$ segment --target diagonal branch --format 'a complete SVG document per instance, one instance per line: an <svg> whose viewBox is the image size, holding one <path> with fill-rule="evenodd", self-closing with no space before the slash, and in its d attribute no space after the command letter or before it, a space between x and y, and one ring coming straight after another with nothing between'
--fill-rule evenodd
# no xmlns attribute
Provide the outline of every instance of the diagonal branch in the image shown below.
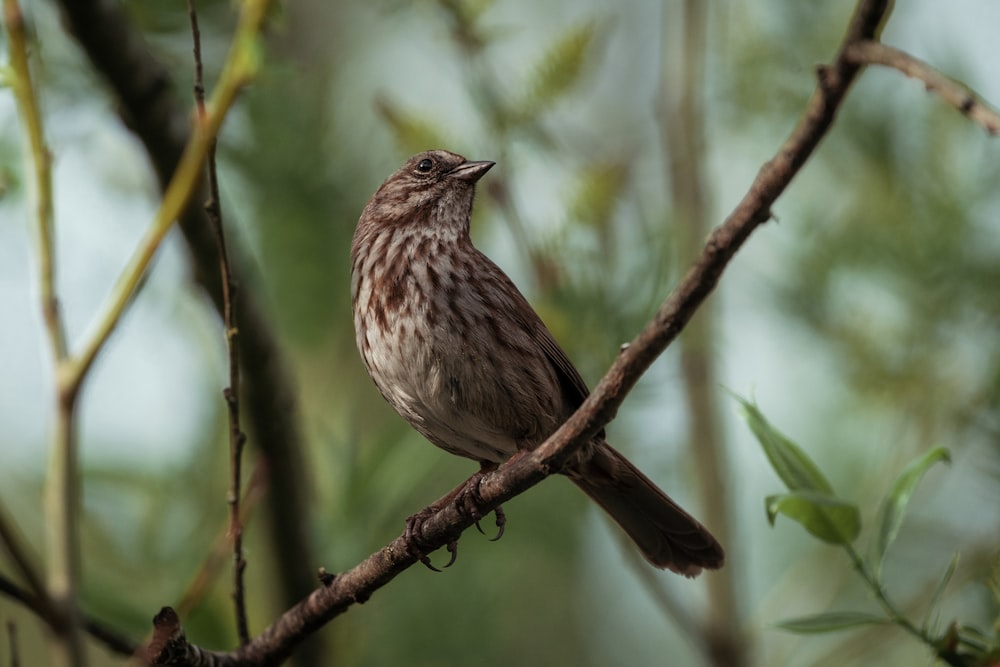
<svg viewBox="0 0 1000 667"><path fill-rule="evenodd" d="M82 614L81 621L82 629L93 638L101 643L109 650L120 655L127 656L134 654L139 647L135 640L124 635L95 618ZM36 594L19 586L8 578L0 574L0 594L17 601L51 626L56 624L58 620L53 617L53 610L50 602Z"/></svg>
<svg viewBox="0 0 1000 667"><path fill-rule="evenodd" d="M833 64L818 69L819 82L798 124L776 154L761 169L745 196L721 226L713 231L697 260L651 321L622 352L581 408L554 434L537 449L518 458L483 479L477 511L482 516L561 469L567 460L615 416L618 408L643 373L681 331L717 283L725 267L752 232L771 217L770 208L804 164L833 123L834 117L860 67L845 57L845 49L855 41L874 38L888 11L888 0L861 0ZM164 650L147 656L156 664L238 665L277 665L306 637L356 603L361 603L417 561L402 535L351 570L325 579L323 585L289 610L249 644L231 653L211 653L187 643L174 613L165 609L157 618L153 647ZM431 550L454 540L474 522L469 513L450 503L423 524L422 542Z"/></svg>
<svg viewBox="0 0 1000 667"><path fill-rule="evenodd" d="M985 102L974 92L959 82L943 74L929 65L906 53L879 42L867 40L854 43L846 50L846 57L857 65L880 65L896 69L908 76L922 81L928 90L936 93L945 101L973 121L980 125L992 136L1000 135L1000 113Z"/></svg>

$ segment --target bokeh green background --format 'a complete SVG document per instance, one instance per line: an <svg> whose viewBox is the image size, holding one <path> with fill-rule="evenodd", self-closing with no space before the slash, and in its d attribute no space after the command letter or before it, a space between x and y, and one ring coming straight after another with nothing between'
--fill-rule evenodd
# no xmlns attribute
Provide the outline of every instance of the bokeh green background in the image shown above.
<svg viewBox="0 0 1000 667"><path fill-rule="evenodd" d="M281 5L266 30L262 72L227 120L218 148L222 198L233 241L253 264L243 288L263 301L292 366L307 454L308 529L317 559L301 568L346 569L399 534L405 517L449 490L475 467L432 448L392 413L367 378L354 348L349 296L349 243L361 207L383 178L414 151L438 146L499 163L480 185L473 237L519 284L591 384L652 313L684 269L681 222L670 189L661 88L690 67L676 47L684 26L680 2L377 1L327 2L308 0ZM861 76L828 138L730 268L712 299L712 338L701 341L717 369L718 425L729 453L723 479L733 533L727 545L746 665L903 665L927 663L925 650L892 627L801 638L769 627L783 618L827 609L875 609L840 551L817 543L791 522L767 525L762 498L782 489L722 387L755 397L766 414L817 459L841 495L857 500L869 525L882 493L907 460L937 444L949 446L955 462L928 474L886 567L890 593L917 617L954 551L963 554L940 617L991 628L999 612L987 586L1000 539L1000 143L898 72L872 70ZM550 480L508 504L508 532L498 544L467 533L456 565L442 576L415 567L320 632L329 665L706 665L697 644L663 610L664 595L698 620L709 606L706 581L647 573L595 508L562 479ZM84 607L139 639L154 612L179 598L226 521L225 359L219 319L190 279L183 243L171 237L134 305L86 384L81 417L84 476ZM80 338L152 215L159 197L145 155L115 114L115 103L45 1L27 2L55 175L59 285L72 341ZM706 12L705 69L696 76L702 100L708 225L720 222L792 127L814 85L814 65L830 60L851 14L852 2L735 1L713 3ZM0 499L42 553L41 492L51 407L50 368L38 313L18 124L9 91L0 92ZM608 431L612 441L698 516L700 512L682 369L673 348L646 374ZM996 2L968 0L962 3L899 2L883 36L1000 102L1000 81L988 26L1000 25ZM185 97L193 79L187 13L178 3L129 2L126 7ZM253 633L279 613L268 533L250 519L247 578ZM220 650L234 645L227 575L223 575L184 624L191 641ZM224 56L235 18L229 2L205 2L199 6L209 86ZM0 619L15 619L24 664L45 664L45 630L9 600L0 598ZM94 664L121 663L95 647Z"/></svg>

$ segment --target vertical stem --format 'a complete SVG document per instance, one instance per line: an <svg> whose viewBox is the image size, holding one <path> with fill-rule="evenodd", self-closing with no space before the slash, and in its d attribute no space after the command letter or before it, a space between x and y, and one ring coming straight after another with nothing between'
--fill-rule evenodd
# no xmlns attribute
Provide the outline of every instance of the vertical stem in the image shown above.
<svg viewBox="0 0 1000 667"><path fill-rule="evenodd" d="M223 224L216 166L216 138L212 136L206 158L210 196L205 208L216 238L219 254L219 266L223 300L223 317L228 355L229 385L224 391L229 420L230 481L227 501L230 511L230 531L233 555L233 599L238 637L242 646L250 642L245 599L244 575L246 563L243 553L243 527L240 514L242 455L246 439L240 425L239 396L240 379L239 342L235 303L236 288L231 274ZM194 92L199 124L203 126L207 124L200 39L195 0L187 0L192 33L195 70Z"/></svg>
<svg viewBox="0 0 1000 667"><path fill-rule="evenodd" d="M67 345L55 287L54 234L50 158L43 134L41 116L28 62L25 28L22 14L16 0L3 0L3 12L8 34L13 86L20 116L24 124L28 155L32 166L38 241L37 254L41 308L55 368L54 379L57 395L57 412L46 482L46 513L48 558L48 594L54 614L50 624L57 637L52 644L52 665L77 667L87 664L77 601L80 571L78 454L74 413L78 386L69 379L67 372Z"/></svg>
<svg viewBox="0 0 1000 667"><path fill-rule="evenodd" d="M12 70L16 73L12 82L21 119L25 126L25 134L33 172L32 184L35 189L35 209L38 238L39 286L44 320L52 349L53 359L64 359L67 353L64 330L59 314L58 302L55 295L53 214L50 169L50 155L44 139L40 116L27 58L27 49L23 18L17 0L4 0L4 16L10 41L9 46Z"/></svg>
<svg viewBox="0 0 1000 667"><path fill-rule="evenodd" d="M702 105L707 29L706 4L700 0L685 0L680 35L674 25L674 15L663 9L661 110L663 151L668 167L668 185L676 212L678 243L682 263L696 257L708 232L707 185L704 171L705 149L704 111ZM696 466L704 519L723 545L731 545L725 476L727 466L724 437L719 426L717 396L718 379L712 354L716 333L716 310L712 302L706 302L693 318L680 340L682 373L690 425L690 443ZM731 565L707 576L710 603L703 640L712 665L744 665L750 656L742 636L736 599L735 568Z"/></svg>
<svg viewBox="0 0 1000 667"><path fill-rule="evenodd" d="M78 455L75 416L76 388L66 388L61 381L58 390L58 410L46 484L46 506L49 571L48 583L49 595L56 610L61 640L53 644L53 665L81 666L86 664L77 600L79 591L80 561L79 519L80 492L78 473Z"/></svg>
<svg viewBox="0 0 1000 667"><path fill-rule="evenodd" d="M919 629L901 612L896 608L888 598L881 582L872 573L862 558L850 543L844 545L844 548L852 562L853 566L866 583L881 607L892 622L936 651L938 650L933 639L925 632Z"/></svg>
<svg viewBox="0 0 1000 667"><path fill-rule="evenodd" d="M9 661L10 667L20 667L20 658L17 637L16 626L13 620L8 619L6 623L9 645Z"/></svg>

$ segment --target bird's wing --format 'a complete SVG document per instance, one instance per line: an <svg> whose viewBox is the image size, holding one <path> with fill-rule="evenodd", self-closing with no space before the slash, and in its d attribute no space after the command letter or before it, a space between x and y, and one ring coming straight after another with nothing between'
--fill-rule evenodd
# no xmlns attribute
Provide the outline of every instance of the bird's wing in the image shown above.
<svg viewBox="0 0 1000 667"><path fill-rule="evenodd" d="M589 389L578 371L559 344L555 340L551 333L533 310L530 310L535 320L531 325L532 337L545 354L555 371L567 402L575 408L582 404L589 394Z"/></svg>

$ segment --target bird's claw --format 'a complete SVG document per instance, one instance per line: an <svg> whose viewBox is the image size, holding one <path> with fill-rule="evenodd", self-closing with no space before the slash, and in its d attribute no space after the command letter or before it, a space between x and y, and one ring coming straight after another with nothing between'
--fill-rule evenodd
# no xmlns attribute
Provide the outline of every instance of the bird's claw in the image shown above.
<svg viewBox="0 0 1000 667"><path fill-rule="evenodd" d="M478 507L483 501L479 488L483 478L489 471L485 470L477 473L471 477L457 495L456 500L456 507L461 511L474 520L474 524L479 532L485 536L486 532L482 529L480 522L483 517L479 513ZM494 510L498 532L490 541L496 542L503 536L506 519L502 506L498 506Z"/></svg>
<svg viewBox="0 0 1000 667"><path fill-rule="evenodd" d="M491 542L495 542L501 539L504 533L506 522L506 517L502 506L497 506L494 511L496 519L496 524L498 531L494 537L490 539Z"/></svg>
<svg viewBox="0 0 1000 667"><path fill-rule="evenodd" d="M505 513L501 505L494 509L494 513L496 517L496 525L498 529L497 534L488 540L492 542L495 542L502 538L505 529L506 519ZM480 519L476 519L475 524L478 531L485 536L486 534L480 524Z"/></svg>
<svg viewBox="0 0 1000 667"><path fill-rule="evenodd" d="M445 545L450 555L449 562L440 569L433 565L427 553L429 548L422 538L422 524L441 508L429 507L407 518L404 536L408 551L426 567L435 572L441 572L454 564L457 558L457 540L451 540ZM477 530L485 535L480 523L482 516L477 508L483 503L479 488L482 479L489 471L484 469L471 477L453 494L455 505L460 512L473 519ZM497 534L489 540L496 542L503 536L506 523L506 516L502 507L498 506L493 511L496 518Z"/></svg>
<svg viewBox="0 0 1000 667"><path fill-rule="evenodd" d="M423 541L421 531L423 523L437 511L433 508L427 508L407 518L404 533L404 539L411 554L415 557L426 567L432 571L439 573L443 571L433 565L427 553L428 548ZM453 542L448 544L448 550L452 553L451 559L445 567L449 567L454 562L457 545Z"/></svg>

